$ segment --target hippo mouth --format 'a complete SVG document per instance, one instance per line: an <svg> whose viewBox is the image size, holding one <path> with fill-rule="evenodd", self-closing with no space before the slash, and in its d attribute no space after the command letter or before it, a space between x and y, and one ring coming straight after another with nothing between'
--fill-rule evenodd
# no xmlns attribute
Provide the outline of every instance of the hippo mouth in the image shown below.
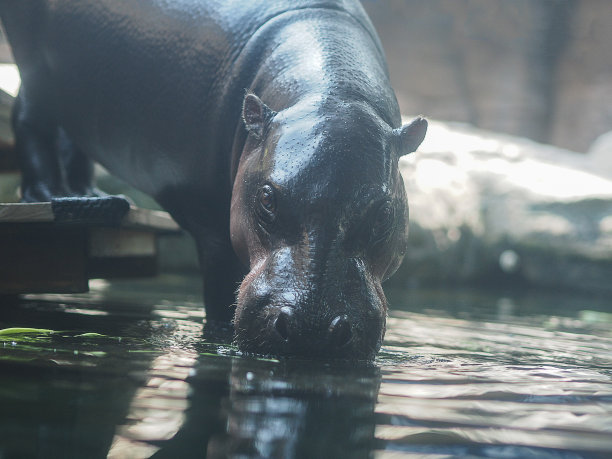
<svg viewBox="0 0 612 459"><path fill-rule="evenodd" d="M380 347L380 342L364 347L358 339L354 339L352 332L341 317L337 319L336 324L331 323L327 338L320 336L312 336L305 340L298 341L288 336L289 321L281 314L279 318L272 320L266 328L255 334L250 330L236 327L235 343L242 352L248 355L283 357L331 360L355 360L370 361L374 359ZM260 337L262 335L268 336L265 340Z"/></svg>
<svg viewBox="0 0 612 459"><path fill-rule="evenodd" d="M385 314L380 313L378 308L369 308L371 313L368 318L352 312L349 307L339 313L326 306L317 308L312 305L269 305L259 306L251 303L248 299L243 303L238 303L234 323L235 334L234 342L243 353L255 355L332 360L339 359L372 361L381 347L385 329Z"/></svg>

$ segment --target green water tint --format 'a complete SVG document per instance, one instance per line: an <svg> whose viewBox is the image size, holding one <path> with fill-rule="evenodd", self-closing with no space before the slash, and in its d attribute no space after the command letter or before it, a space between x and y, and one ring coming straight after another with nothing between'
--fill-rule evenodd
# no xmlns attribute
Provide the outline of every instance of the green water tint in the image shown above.
<svg viewBox="0 0 612 459"><path fill-rule="evenodd" d="M191 280L178 279L105 285L84 296L29 296L0 318L0 457L62 457L256 457L396 457L403 454L421 457L490 457L603 458L612 456L612 311L604 299L522 292L518 295L480 291L389 291L390 313L385 343L374 363L324 362L244 356L232 345L232 335L211 333L203 326L201 308L195 301Z"/></svg>
<svg viewBox="0 0 612 459"><path fill-rule="evenodd" d="M25 327L11 327L0 329L0 362L12 362L33 363L37 365L48 364L69 366L78 365L97 365L89 358L100 359L110 356L108 351L98 349L102 347L108 348L114 347L113 353L119 349L116 345L122 342L128 352L139 350L130 348L134 346L147 346L146 340L117 337L94 332L84 332ZM141 352L158 352L151 349L140 349Z"/></svg>

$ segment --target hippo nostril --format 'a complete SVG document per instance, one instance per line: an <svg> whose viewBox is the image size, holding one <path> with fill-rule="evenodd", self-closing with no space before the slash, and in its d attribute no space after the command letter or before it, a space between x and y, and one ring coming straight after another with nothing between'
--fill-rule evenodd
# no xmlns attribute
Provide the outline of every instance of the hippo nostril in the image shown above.
<svg viewBox="0 0 612 459"><path fill-rule="evenodd" d="M352 333L351 329L350 324L346 316L342 315L344 316L339 316L332 320L329 328L331 345L338 348L342 347L349 343L352 337Z"/></svg>
<svg viewBox="0 0 612 459"><path fill-rule="evenodd" d="M275 320L273 325L275 330L284 341L288 341L289 335L289 322L291 314L291 310L285 307L280 310L280 311Z"/></svg>

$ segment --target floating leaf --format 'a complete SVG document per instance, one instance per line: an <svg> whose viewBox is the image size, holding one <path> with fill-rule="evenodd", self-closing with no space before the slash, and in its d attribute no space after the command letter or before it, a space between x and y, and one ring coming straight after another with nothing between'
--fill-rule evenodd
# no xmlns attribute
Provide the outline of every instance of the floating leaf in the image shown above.
<svg viewBox="0 0 612 459"><path fill-rule="evenodd" d="M51 334L56 333L56 331L48 329L26 328L22 328L16 327L14 328L8 328L0 330L0 337L5 336L9 336L27 334Z"/></svg>
<svg viewBox="0 0 612 459"><path fill-rule="evenodd" d="M88 333L84 333L77 335L73 336L76 338L105 338L108 336L106 335L105 335L93 332L86 332Z"/></svg>
<svg viewBox="0 0 612 459"><path fill-rule="evenodd" d="M0 330L0 341L6 342L9 341L17 343L26 342L37 342L49 340L51 335L57 333L56 331L47 329L25 328L8 328Z"/></svg>

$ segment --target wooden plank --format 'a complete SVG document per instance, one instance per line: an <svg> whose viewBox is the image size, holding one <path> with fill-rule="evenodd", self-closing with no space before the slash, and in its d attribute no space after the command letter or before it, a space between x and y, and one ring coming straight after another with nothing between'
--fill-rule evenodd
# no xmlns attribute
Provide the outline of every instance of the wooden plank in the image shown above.
<svg viewBox="0 0 612 459"><path fill-rule="evenodd" d="M51 202L41 202L39 203L0 203L0 224L9 222L12 223L53 222L55 219L53 212ZM121 222L121 226L129 228L135 228L161 232L173 232L180 231L180 227L174 221L166 212L131 207L129 211Z"/></svg>
<svg viewBox="0 0 612 459"><path fill-rule="evenodd" d="M156 234L148 231L124 228L89 228L88 278L146 277L155 276L158 270L157 257L157 239Z"/></svg>
<svg viewBox="0 0 612 459"><path fill-rule="evenodd" d="M130 228L144 228L162 232L175 232L180 231L180 228L168 213L162 211L158 211L131 207L129 212L124 218L121 225Z"/></svg>
<svg viewBox="0 0 612 459"><path fill-rule="evenodd" d="M88 278L105 278L148 277L156 275L158 270L156 234L148 231L124 228L90 228L89 232L88 263Z"/></svg>
<svg viewBox="0 0 612 459"><path fill-rule="evenodd" d="M0 294L35 293L73 293L88 291L88 278L145 277L157 275L157 234L175 232L180 229L167 213L135 208L131 208L118 226L109 226L104 219L89 219L71 220L70 214L60 222L56 222L51 202L38 203L0 203ZM77 218L81 218L76 211Z"/></svg>
<svg viewBox="0 0 612 459"><path fill-rule="evenodd" d="M3 294L48 292L67 293L84 292L88 290L87 267L87 229L78 227L68 227L60 228L51 224L37 223L35 224L8 224L0 226L0 290Z"/></svg>
<svg viewBox="0 0 612 459"><path fill-rule="evenodd" d="M54 221L54 217L50 202L42 202L38 203L0 203L0 223L29 223L52 222Z"/></svg>
<svg viewBox="0 0 612 459"><path fill-rule="evenodd" d="M158 275L158 264L156 256L147 256L143 257L133 256L128 257L89 258L88 262L88 277L91 279L99 278L103 279L122 278L131 278L152 277Z"/></svg>
<svg viewBox="0 0 612 459"><path fill-rule="evenodd" d="M156 239L155 234L149 231L121 228L94 228L89 229L89 241L88 248L90 257L103 258L148 257L154 257L156 254Z"/></svg>
<svg viewBox="0 0 612 459"><path fill-rule="evenodd" d="M103 278L148 277L156 275L158 271L156 239L155 233L145 231L120 228L90 228L83 226L62 226L51 223L17 223L0 225L0 293L5 294L32 293L76 293L88 291L88 278Z"/></svg>

